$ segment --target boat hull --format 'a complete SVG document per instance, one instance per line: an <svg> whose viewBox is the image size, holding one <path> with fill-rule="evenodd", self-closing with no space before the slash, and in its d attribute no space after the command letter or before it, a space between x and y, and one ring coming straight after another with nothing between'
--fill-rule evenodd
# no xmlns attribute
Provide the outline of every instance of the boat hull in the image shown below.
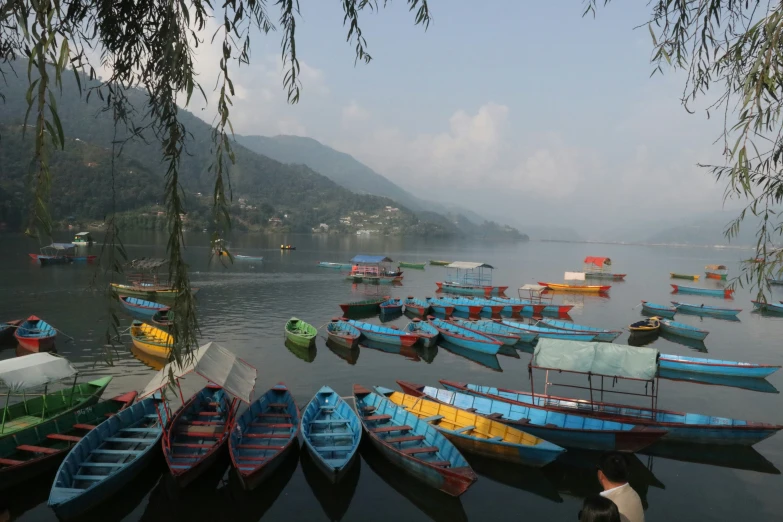
<svg viewBox="0 0 783 522"><path fill-rule="evenodd" d="M698 281L700 277L699 275L677 274L679 273L670 273L670 278L679 279Z"/></svg>
<svg viewBox="0 0 783 522"><path fill-rule="evenodd" d="M436 282L439 291L447 292L466 295L478 295L487 297L503 295L508 288L508 286L491 286L469 285L463 285L446 282Z"/></svg>
<svg viewBox="0 0 783 522"><path fill-rule="evenodd" d="M566 322L547 319L542 319L540 322L550 328L572 332L591 334L595 335L595 341L606 342L612 342L623 333L621 331L603 330L599 328L589 327Z"/></svg>
<svg viewBox="0 0 783 522"><path fill-rule="evenodd" d="M679 293L697 295L704 295L716 297L721 297L727 299L731 299L735 290L729 288L723 289L712 289L693 287L671 284L674 293Z"/></svg>
<svg viewBox="0 0 783 522"><path fill-rule="evenodd" d="M613 280L616 281L624 281L627 274L618 274L602 272L585 272L585 277L591 279Z"/></svg>
<svg viewBox="0 0 783 522"><path fill-rule="evenodd" d="M465 330L455 325L451 325L458 330L456 331L451 330L441 324L440 320L435 320L435 323L431 322L445 340L459 347L478 352L491 355L497 355L501 343L491 338L478 334L466 331L472 335L464 335Z"/></svg>
<svg viewBox="0 0 783 522"><path fill-rule="evenodd" d="M659 360L659 368L667 370L671 370L686 373L693 373L732 377L759 378L764 378L778 371L779 366L769 366L721 364L717 362L707 362L701 363L678 360L669 358L663 353Z"/></svg>
<svg viewBox="0 0 783 522"><path fill-rule="evenodd" d="M783 305L774 303L764 303L757 301L752 301L754 308L755 309L777 314L783 314Z"/></svg>
<svg viewBox="0 0 783 522"><path fill-rule="evenodd" d="M723 318L736 319L736 317L741 311L741 309L723 309L711 307L689 305L689 304L673 302L679 312L695 315L717 317Z"/></svg>
<svg viewBox="0 0 783 522"><path fill-rule="evenodd" d="M655 315L670 319L674 317L676 313L677 309L672 307L668 307L661 305L657 305L653 303L642 301L642 308L644 312L651 315Z"/></svg>
<svg viewBox="0 0 783 522"><path fill-rule="evenodd" d="M611 285L574 285L554 283L544 282L538 282L539 285L548 287L549 289L557 291L583 293L606 293L611 289Z"/></svg>
<svg viewBox="0 0 783 522"><path fill-rule="evenodd" d="M380 305L385 299L369 302L351 303L341 304L339 305L342 311L346 314L367 314L378 313L380 309Z"/></svg>
<svg viewBox="0 0 783 522"><path fill-rule="evenodd" d="M661 330L664 332L695 340L702 341L708 336L709 332L702 330L682 327L677 324L672 324L672 322L666 321L661 321Z"/></svg>
<svg viewBox="0 0 783 522"><path fill-rule="evenodd" d="M706 272L706 278L710 279L719 280L726 280L727 278L727 274L722 274L710 272Z"/></svg>

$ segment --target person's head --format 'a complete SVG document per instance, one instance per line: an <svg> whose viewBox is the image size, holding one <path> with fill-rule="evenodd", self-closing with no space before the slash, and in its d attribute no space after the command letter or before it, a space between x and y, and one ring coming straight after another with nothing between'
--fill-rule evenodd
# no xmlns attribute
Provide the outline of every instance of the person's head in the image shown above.
<svg viewBox="0 0 783 522"><path fill-rule="evenodd" d="M610 489L628 483L628 465L625 456L620 453L615 452L604 455L600 460L598 467L598 479L604 490Z"/></svg>
<svg viewBox="0 0 783 522"><path fill-rule="evenodd" d="M585 498L582 508L579 513L579 522L621 522L619 511L616 505L609 499L598 495L594 495L589 497Z"/></svg>

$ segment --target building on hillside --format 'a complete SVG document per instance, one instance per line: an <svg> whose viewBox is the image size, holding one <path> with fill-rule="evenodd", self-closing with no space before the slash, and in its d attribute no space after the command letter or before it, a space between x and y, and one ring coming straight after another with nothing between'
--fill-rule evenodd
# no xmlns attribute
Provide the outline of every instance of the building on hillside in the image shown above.
<svg viewBox="0 0 783 522"><path fill-rule="evenodd" d="M273 217L268 219L268 221L269 225L275 228L280 227L282 226L282 222L281 218Z"/></svg>
<svg viewBox="0 0 783 522"><path fill-rule="evenodd" d="M341 224L350 225L352 221L352 218L349 216L344 216L346 217L341 217L339 221Z"/></svg>
<svg viewBox="0 0 783 522"><path fill-rule="evenodd" d="M312 232L315 233L327 233L328 235L329 229L329 225L325 224L326 223L322 223L316 228L312 228Z"/></svg>
<svg viewBox="0 0 783 522"><path fill-rule="evenodd" d="M385 206L385 212L391 213L395 213L399 212L399 208L395 207L387 206Z"/></svg>

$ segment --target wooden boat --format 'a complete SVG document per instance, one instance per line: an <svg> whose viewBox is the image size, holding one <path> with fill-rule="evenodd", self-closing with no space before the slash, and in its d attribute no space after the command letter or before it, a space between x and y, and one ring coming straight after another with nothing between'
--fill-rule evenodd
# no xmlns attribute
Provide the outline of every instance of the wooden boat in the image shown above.
<svg viewBox="0 0 783 522"><path fill-rule="evenodd" d="M133 321L131 327L130 331L133 344L137 349L147 354L157 357L167 359L172 347L174 344L174 340L172 336L166 332L160 329L139 321Z"/></svg>
<svg viewBox="0 0 783 522"><path fill-rule="evenodd" d="M611 285L584 285L564 284L545 282L538 282L539 285L548 287L549 289L557 291L575 292L582 293L606 293L611 289Z"/></svg>
<svg viewBox="0 0 783 522"><path fill-rule="evenodd" d="M134 316L150 319L158 312L162 310L170 310L169 306L154 302L145 300L139 298L128 296L119 296L119 300L123 307Z"/></svg>
<svg viewBox="0 0 783 522"><path fill-rule="evenodd" d="M537 467L541 467L553 461L566 450L561 447L499 422L456 407L426 400L407 394L380 387L375 387L376 392L413 414L429 423L444 434L460 450L499 460Z"/></svg>
<svg viewBox="0 0 783 522"><path fill-rule="evenodd" d="M236 421L236 428L231 431L229 438L229 450L232 463L237 472L244 489L253 489L276 471L285 460L287 455L299 447L298 439L300 414L292 395L284 384L280 382L251 404L248 408Z"/></svg>
<svg viewBox="0 0 783 522"><path fill-rule="evenodd" d="M693 287L671 284L674 293L679 293L699 295L706 295L716 297L721 297L727 299L732 298L734 291L732 288L716 289Z"/></svg>
<svg viewBox="0 0 783 522"><path fill-rule="evenodd" d="M767 312L770 312L779 314L783 314L783 304L773 303L766 303L759 301L751 301L755 309Z"/></svg>
<svg viewBox="0 0 783 522"><path fill-rule="evenodd" d="M283 250L296 250L296 247L291 245L280 245L280 249Z"/></svg>
<svg viewBox="0 0 783 522"><path fill-rule="evenodd" d="M426 263L417 263L400 261L397 265L402 268L407 268L424 270L426 265Z"/></svg>
<svg viewBox="0 0 783 522"><path fill-rule="evenodd" d="M709 279L723 280L727 280L727 267L724 265L707 265L705 268L706 277Z"/></svg>
<svg viewBox="0 0 783 522"><path fill-rule="evenodd" d="M373 446L388 460L428 486L438 489L449 495L456 497L464 493L478 478L459 451L449 439L415 414L396 404L382 396L358 385L353 386L356 407L365 433Z"/></svg>
<svg viewBox="0 0 783 522"><path fill-rule="evenodd" d="M575 332L526 324L507 320L503 320L502 324L520 331L526 332L534 335L538 338L560 339L567 340L588 342L595 340L596 334L592 332ZM523 341L526 342L533 342L531 341Z"/></svg>
<svg viewBox="0 0 783 522"><path fill-rule="evenodd" d="M90 232L80 232L74 235L73 244L77 246L89 246L93 244L93 239Z"/></svg>
<svg viewBox="0 0 783 522"><path fill-rule="evenodd" d="M345 263L323 262L318 262L318 266L324 268L336 269L343 270L350 270L354 266L350 263Z"/></svg>
<svg viewBox="0 0 783 522"><path fill-rule="evenodd" d="M422 317L426 316L429 310L430 306L429 302L426 300L419 299L412 296L408 296L404 301L405 311L417 316Z"/></svg>
<svg viewBox="0 0 783 522"><path fill-rule="evenodd" d="M379 308L381 303L389 299L389 296L386 296L378 298L361 301L357 301L338 305L345 314L379 313Z"/></svg>
<svg viewBox="0 0 783 522"><path fill-rule="evenodd" d="M781 430L783 426L718 417L692 413L686 413L632 406L539 394L534 395L528 392L441 380L440 383L447 389L508 402L513 405L522 406L533 404L548 410L564 413L577 413L582 415L668 430L662 441L723 445L739 445L750 446L773 435Z"/></svg>
<svg viewBox="0 0 783 522"><path fill-rule="evenodd" d="M429 348L436 345L439 334L439 331L433 326L427 322L416 319L406 325L404 329L406 332L417 337L417 343L426 348Z"/></svg>
<svg viewBox="0 0 783 522"><path fill-rule="evenodd" d="M57 332L53 327L35 315L31 315L15 329L14 336L20 346L29 352L47 352L54 349Z"/></svg>
<svg viewBox="0 0 783 522"><path fill-rule="evenodd" d="M504 324L503 320L499 319L493 319L494 327L492 328L499 332L518 336L520 340L519 342L530 344L536 341L538 337L537 333L530 332Z"/></svg>
<svg viewBox="0 0 783 522"><path fill-rule="evenodd" d="M152 323L161 326L170 326L174 319L174 312L170 309L163 309L158 311L153 315L151 319Z"/></svg>
<svg viewBox="0 0 783 522"><path fill-rule="evenodd" d="M661 323L657 317L653 317L651 318L647 318L633 323L628 326L629 331L633 334L648 334L655 333L659 331L661 327Z"/></svg>
<svg viewBox="0 0 783 522"><path fill-rule="evenodd" d="M727 318L735 318L743 310L739 309L735 309L707 306L703 304L699 305L694 305L680 302L672 301L679 312L697 315L702 315Z"/></svg>
<svg viewBox="0 0 783 522"><path fill-rule="evenodd" d="M426 299L432 312L448 317L452 315L454 311L454 306L447 302L440 299L436 298L427 297Z"/></svg>
<svg viewBox="0 0 783 522"><path fill-rule="evenodd" d="M764 378L774 373L782 367L778 365L766 365L742 362L719 360L663 354L661 354L659 360L659 365L661 369L665 369L691 373L699 373L737 377Z"/></svg>
<svg viewBox="0 0 783 522"><path fill-rule="evenodd" d="M514 314L515 307L519 306L521 307L517 313L518 314L543 315L549 314L558 315L567 314L573 307L573 305L559 305L540 303L535 303L529 300L513 298L509 298L491 297L492 300L502 303L506 305L503 312Z"/></svg>
<svg viewBox="0 0 783 522"><path fill-rule="evenodd" d="M363 336L372 341L406 347L413 346L419 339L415 336L394 328L353 320L346 321L361 332Z"/></svg>
<svg viewBox="0 0 783 522"><path fill-rule="evenodd" d="M478 295L486 297L503 295L508 288L508 286L474 285L464 284L457 282L436 282L439 291L461 294L474 295Z"/></svg>
<svg viewBox="0 0 783 522"><path fill-rule="evenodd" d="M451 261L437 260L429 260L429 264L433 266L446 266L452 263Z"/></svg>
<svg viewBox="0 0 783 522"><path fill-rule="evenodd" d="M106 420L79 440L63 461L58 470L49 497L48 504L60 519L70 519L78 517L103 500L118 492L145 468L156 453L167 418L166 408L161 406L156 399L149 398L136 403Z"/></svg>
<svg viewBox="0 0 783 522"><path fill-rule="evenodd" d="M454 298L444 297L440 299L447 302L455 303L454 304L457 311L470 314L470 309L474 309L476 306L480 306L479 313L483 313L498 317L505 307L505 305L494 300L482 298ZM475 316L479 314L471 314Z"/></svg>
<svg viewBox="0 0 783 522"><path fill-rule="evenodd" d="M233 408L234 402L220 386L209 384L191 397L174 415L164 434L163 441L163 453L171 474L181 487L186 486L208 469L217 458L224 447L234 426Z"/></svg>
<svg viewBox="0 0 783 522"><path fill-rule="evenodd" d="M111 283L110 286L115 293L120 296L131 296L144 298L151 301L169 300L173 300L177 297L178 293L176 289L166 286L147 284L127 284ZM191 292L194 296L200 289L196 287L192 287Z"/></svg>
<svg viewBox="0 0 783 522"><path fill-rule="evenodd" d="M264 257L262 256L256 256L242 255L238 254L233 256L237 261L254 261L259 262L263 261Z"/></svg>
<svg viewBox="0 0 783 522"><path fill-rule="evenodd" d="M661 317L668 318L673 318L676 312L677 312L677 308L675 307L653 303L646 301L642 301L642 307L643 311L649 314L653 315L657 315Z"/></svg>
<svg viewBox="0 0 783 522"><path fill-rule="evenodd" d="M96 255L80 256L75 254L75 249L77 245L73 243L52 243L51 245L41 248L41 254L34 254L30 253L29 256L43 266L58 264L83 263L92 263L97 257Z"/></svg>
<svg viewBox="0 0 783 522"><path fill-rule="evenodd" d="M353 348L357 346L362 333L352 325L346 321L342 321L339 319L333 318L330 323L327 324L327 333L328 339L337 345L348 348Z"/></svg>
<svg viewBox="0 0 783 522"><path fill-rule="evenodd" d="M339 394L327 386L323 386L303 410L300 425L305 447L313 459L316 466L328 479L331 483L337 483L346 473L356 456L362 433L362 428L358 417L352 408L340 398Z"/></svg>
<svg viewBox="0 0 783 522"><path fill-rule="evenodd" d="M301 346L310 346L314 341L318 331L310 324L295 317L290 318L285 325L285 335L287 340L292 343Z"/></svg>
<svg viewBox="0 0 783 522"><path fill-rule="evenodd" d="M522 406L486 397L415 384L397 380L398 384L405 393L461 408L514 427L563 447L600 451L637 452L659 440L666 434L666 430L638 426L631 424L593 418L572 413L565 414L551 411L531 405Z"/></svg>
<svg viewBox="0 0 783 522"><path fill-rule="evenodd" d="M131 405L137 397L136 392L129 392L99 403L67 413L37 425L36 429L26 430L0 439L0 491L13 485L21 484L30 479L56 469L60 462L76 443L99 424L104 422L106 418Z"/></svg>
<svg viewBox="0 0 783 522"><path fill-rule="evenodd" d="M23 322L20 319L8 321L4 323L0 323L0 346L12 344L16 344L14 334L18 326Z"/></svg>
<svg viewBox="0 0 783 522"><path fill-rule="evenodd" d="M428 319L430 324L438 330L441 336L448 341L460 347L486 354L494 355L498 353L499 348L502 343L492 338L431 316Z"/></svg>
<svg viewBox="0 0 783 522"><path fill-rule="evenodd" d="M661 318L659 320L662 331L672 334L700 341L703 341L709 333L708 331L689 325Z"/></svg>
<svg viewBox="0 0 783 522"><path fill-rule="evenodd" d="M474 302L470 299L451 298L447 297L441 297L438 301L451 305L455 311L472 316L479 316L483 308L483 306Z"/></svg>
<svg viewBox="0 0 783 522"><path fill-rule="evenodd" d="M622 331L614 330L607 330L594 327L575 324L570 322L543 318L539 320L539 324L542 324L546 327L555 329L585 333L593 333L596 335L594 340L604 342L612 342L623 333Z"/></svg>
<svg viewBox="0 0 783 522"><path fill-rule="evenodd" d="M402 313L403 301L399 298L390 298L380 304L380 310L382 314L389 314Z"/></svg>
<svg viewBox="0 0 783 522"><path fill-rule="evenodd" d="M626 274L616 274L605 271L605 267L607 270L612 264L610 258L606 257L587 256L584 260L584 268L585 278L598 279L603 279L621 281L625 279Z"/></svg>
<svg viewBox="0 0 783 522"><path fill-rule="evenodd" d="M492 321L467 321L456 318L451 318L450 322L469 330L491 338L496 340L507 346L514 346L520 342L520 336L506 328L502 325Z"/></svg>
<svg viewBox="0 0 783 522"><path fill-rule="evenodd" d="M700 277L699 275L694 275L675 273L671 272L670 274L670 278L679 279L684 279L689 280L698 281Z"/></svg>

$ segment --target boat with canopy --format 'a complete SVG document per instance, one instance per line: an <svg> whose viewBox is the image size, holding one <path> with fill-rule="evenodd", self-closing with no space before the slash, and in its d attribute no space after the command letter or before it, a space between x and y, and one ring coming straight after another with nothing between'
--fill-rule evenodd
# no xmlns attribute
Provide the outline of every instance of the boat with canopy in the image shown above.
<svg viewBox="0 0 783 522"><path fill-rule="evenodd" d="M457 261L446 265L447 272L444 282L436 282L438 291L460 294L484 296L488 298L493 295L503 295L508 286L493 286L492 281L492 273L494 267L486 263Z"/></svg>
<svg viewBox="0 0 783 522"><path fill-rule="evenodd" d="M606 257L587 256L584 260L584 271L586 278L595 279L606 279L618 281L624 281L626 274L611 273L609 270L611 269L612 263L610 258Z"/></svg>
<svg viewBox="0 0 783 522"><path fill-rule="evenodd" d="M567 283L538 282L539 285L547 287L550 290L568 292L605 294L611 289L611 285L590 285L569 283L566 281L584 281L587 275L583 272L564 272L564 280Z"/></svg>
<svg viewBox="0 0 783 522"><path fill-rule="evenodd" d="M346 278L355 282L383 284L398 283L403 279L402 271L392 269L393 260L387 256L357 255L351 259L352 267Z"/></svg>
<svg viewBox="0 0 783 522"><path fill-rule="evenodd" d="M705 274L708 279L725 280L727 279L728 270L725 265L715 264L705 265Z"/></svg>
<svg viewBox="0 0 783 522"><path fill-rule="evenodd" d="M52 244L41 248L41 254L28 254L32 259L36 261L42 266L57 264L84 263L92 263L97 257L96 255L80 256L76 254L76 249L77 245L73 243L52 243Z"/></svg>

